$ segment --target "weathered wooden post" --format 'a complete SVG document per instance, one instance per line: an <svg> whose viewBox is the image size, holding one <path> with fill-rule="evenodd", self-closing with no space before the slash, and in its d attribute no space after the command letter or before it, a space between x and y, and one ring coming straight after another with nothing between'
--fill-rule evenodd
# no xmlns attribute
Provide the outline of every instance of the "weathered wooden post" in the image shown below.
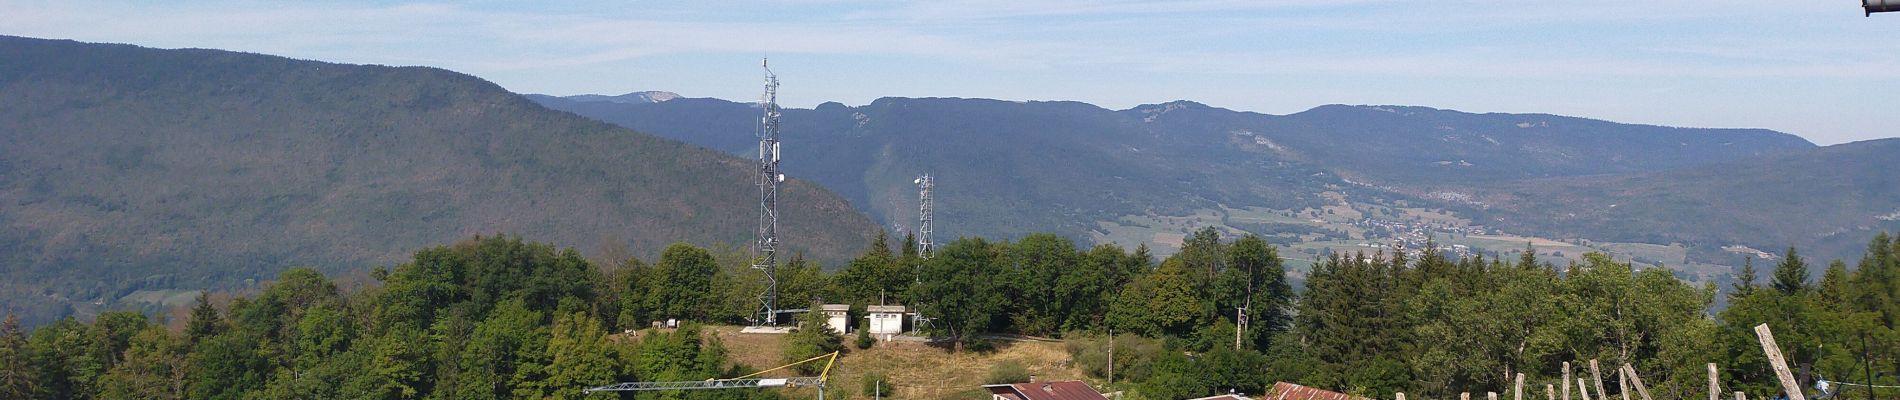
<svg viewBox="0 0 1900 400"><path fill-rule="evenodd" d="M1523 400L1523 390L1525 374L1521 373L1517 373L1515 378L1514 391L1514 395L1513 400Z"/></svg>
<svg viewBox="0 0 1900 400"><path fill-rule="evenodd" d="M1470 396L1469 392L1461 392L1460 395L1460 400L1470 400Z"/></svg>
<svg viewBox="0 0 1900 400"><path fill-rule="evenodd" d="M1644 384L1636 370L1629 364L1625 364L1623 368L1626 370L1630 381L1634 386L1642 400L1652 400L1645 384Z"/></svg>
<svg viewBox="0 0 1900 400"><path fill-rule="evenodd" d="M1498 400L1498 396L1496 392L1486 392L1487 396L1487 400Z"/></svg>
<svg viewBox="0 0 1900 400"><path fill-rule="evenodd" d="M1789 400L1806 400L1801 388L1796 381L1788 367L1768 325L1764 323L1756 326L1754 329L1758 336L1762 347L1770 362L1771 366L1776 374L1784 391L1787 395Z"/></svg>
<svg viewBox="0 0 1900 400"><path fill-rule="evenodd" d="M1591 400L1587 386L1583 378L1579 377L1575 381L1578 388L1578 392L1580 400Z"/></svg>
<svg viewBox="0 0 1900 400"><path fill-rule="evenodd" d="M1718 381L1718 371L1716 363L1707 363L1708 378L1709 400L1720 400L1719 395L1720 389Z"/></svg>
<svg viewBox="0 0 1900 400"><path fill-rule="evenodd" d="M1743 391L1737 391L1735 392L1734 393L1734 399L1737 400L1746 400L1746 397Z"/></svg>
<svg viewBox="0 0 1900 400"><path fill-rule="evenodd" d="M1630 395L1630 385L1627 373L1624 368L1619 367L1617 370L1617 376L1619 388L1619 394L1622 400L1631 400Z"/></svg>
<svg viewBox="0 0 1900 400"><path fill-rule="evenodd" d="M1395 393L1395 400L1406 400L1405 394L1402 392L1399 392Z"/></svg>
<svg viewBox="0 0 1900 400"><path fill-rule="evenodd" d="M1594 381L1594 389L1597 400L1608 400L1602 377L1600 371L1598 360L1594 359L1589 360L1589 365Z"/></svg>
<svg viewBox="0 0 1900 400"><path fill-rule="evenodd" d="M1557 400L1556 388L1550 384L1546 384L1546 391L1548 400Z"/></svg>
<svg viewBox="0 0 1900 400"><path fill-rule="evenodd" d="M1562 400L1571 400L1570 396L1571 367L1569 362L1562 362L1562 380L1560 380L1559 385L1562 386Z"/></svg>

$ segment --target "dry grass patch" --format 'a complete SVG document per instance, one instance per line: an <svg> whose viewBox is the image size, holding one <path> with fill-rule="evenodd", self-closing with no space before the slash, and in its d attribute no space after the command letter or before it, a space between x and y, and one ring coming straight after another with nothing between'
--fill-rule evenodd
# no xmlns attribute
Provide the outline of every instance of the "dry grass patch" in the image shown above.
<svg viewBox="0 0 1900 400"><path fill-rule="evenodd" d="M847 392L853 398L863 398L861 387L864 375L874 372L883 373L896 388L893 399L953 399L983 393L980 389L992 366L1005 361L1016 361L1026 367L1037 380L1083 380L1083 373L1074 365L1061 342L999 342L995 351L987 353L966 352L956 353L920 343L898 342L881 342L869 349L860 350L853 347L838 359L831 372L827 399L844 398ZM742 334L739 327L717 326L706 329L724 341L732 361L758 369L781 366L781 334ZM816 398L814 390L792 390L784 393L795 398Z"/></svg>

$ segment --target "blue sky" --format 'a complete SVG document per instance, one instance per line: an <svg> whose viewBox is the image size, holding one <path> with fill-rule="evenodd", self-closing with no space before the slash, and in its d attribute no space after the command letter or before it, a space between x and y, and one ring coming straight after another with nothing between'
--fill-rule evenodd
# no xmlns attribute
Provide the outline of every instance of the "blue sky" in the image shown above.
<svg viewBox="0 0 1900 400"><path fill-rule="evenodd" d="M786 0L761 2L659 1L409 3L388 1L330 1L0 2L0 34L163 47L219 48L338 62L436 66L480 76L517 92L561 95L666 89L686 96L754 100L761 84L758 58L769 56L782 81L781 102L804 108L829 100L858 106L880 97L977 97L1016 100L1078 100L1116 109L1180 99L1240 110L1286 114L1329 103L1418 105L1478 112L1540 112L1673 126L1771 128L1828 144L1900 135L1900 14L1863 17L1855 0L1693 1L1623 0L1581 1L1384 1L1316 0L1035 1L1029 0L919 1Z"/></svg>

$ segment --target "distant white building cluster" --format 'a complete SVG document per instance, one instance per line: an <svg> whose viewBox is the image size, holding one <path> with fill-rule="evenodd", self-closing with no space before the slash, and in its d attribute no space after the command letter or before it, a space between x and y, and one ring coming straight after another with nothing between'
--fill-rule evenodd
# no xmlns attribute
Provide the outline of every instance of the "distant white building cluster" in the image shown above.
<svg viewBox="0 0 1900 400"><path fill-rule="evenodd" d="M1487 235L1493 232L1481 226L1462 226L1438 223L1401 221L1395 221L1368 217L1352 223L1353 226L1363 228L1370 232L1383 230L1391 233L1388 243L1382 244L1364 243L1362 247L1368 247L1402 249L1408 257L1419 257L1429 244L1435 245L1439 253L1454 259L1477 255L1467 245L1457 244L1434 243L1431 239L1434 234L1467 235ZM1368 239L1373 239L1369 234Z"/></svg>

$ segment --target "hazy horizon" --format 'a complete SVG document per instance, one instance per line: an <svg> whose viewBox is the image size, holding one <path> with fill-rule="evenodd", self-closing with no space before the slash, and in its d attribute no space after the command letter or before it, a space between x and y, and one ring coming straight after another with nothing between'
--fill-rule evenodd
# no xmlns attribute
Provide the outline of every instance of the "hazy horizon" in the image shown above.
<svg viewBox="0 0 1900 400"><path fill-rule="evenodd" d="M1900 90L1900 44L1879 40L1900 24L1890 15L1863 17L1856 3L1748 1L1710 4L1637 1L1546 3L1475 1L1424 4L1360 0L1129 2L1017 1L881 2L839 0L787 0L747 4L703 4L591 2L556 4L489 2L459 4L359 1L289 4L214 1L155 4L81 1L52 3L1 1L0 34L172 48L215 48L348 63L433 66L474 74L516 92L558 95L615 94L648 89L741 101L758 96L760 57L769 57L784 83L779 100L790 107L812 107L827 100L860 105L880 97L962 97L1010 100L1073 100L1116 109L1180 99L1243 111L1285 115L1323 104L1401 104L1476 112L1545 113L1666 126L1774 129L1824 145L1895 136L1900 117L1875 100Z"/></svg>

